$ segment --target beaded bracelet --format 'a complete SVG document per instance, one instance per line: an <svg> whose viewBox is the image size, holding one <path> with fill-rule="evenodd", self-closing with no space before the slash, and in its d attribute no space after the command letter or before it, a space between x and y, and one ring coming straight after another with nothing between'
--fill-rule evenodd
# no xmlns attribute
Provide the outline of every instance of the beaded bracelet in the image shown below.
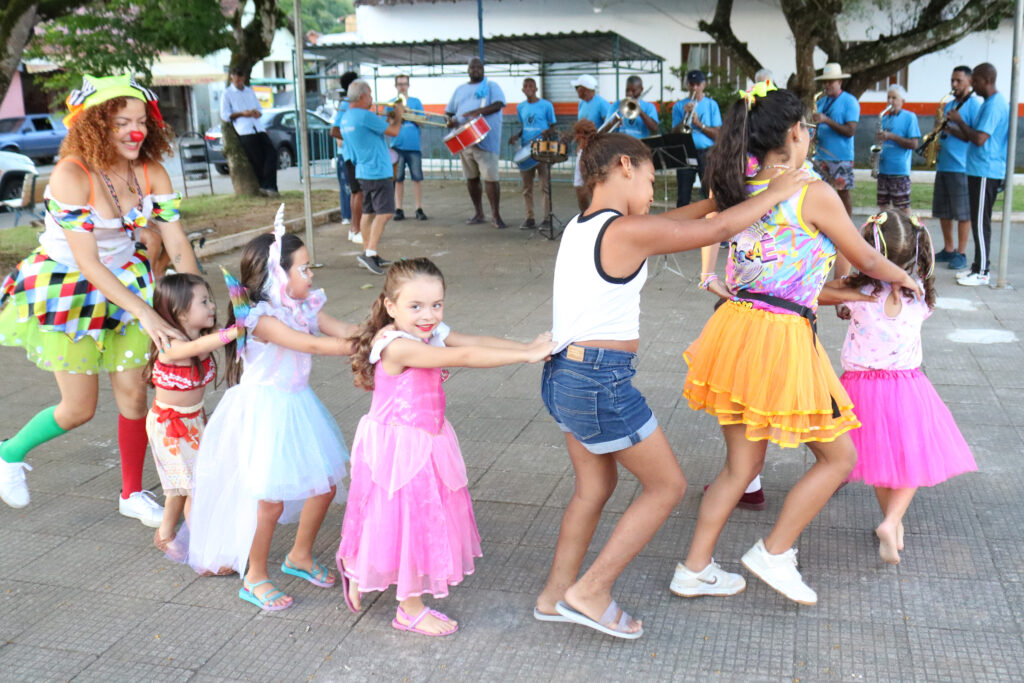
<svg viewBox="0 0 1024 683"><path fill-rule="evenodd" d="M700 289L707 291L711 283L712 282L718 279L717 273L711 272L713 273L703 273L701 281L698 285Z"/></svg>

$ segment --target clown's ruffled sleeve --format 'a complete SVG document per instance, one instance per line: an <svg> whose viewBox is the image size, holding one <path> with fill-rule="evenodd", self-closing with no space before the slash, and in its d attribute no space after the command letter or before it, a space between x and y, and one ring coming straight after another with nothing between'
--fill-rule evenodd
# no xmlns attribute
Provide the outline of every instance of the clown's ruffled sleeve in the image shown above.
<svg viewBox="0 0 1024 683"><path fill-rule="evenodd" d="M159 195L153 195L153 204L152 219L165 222L174 222L180 220L180 214L181 194L177 192L169 194Z"/></svg>
<svg viewBox="0 0 1024 683"><path fill-rule="evenodd" d="M60 227L67 231L91 233L94 228L94 221L91 207L63 203L51 197L46 200L46 211Z"/></svg>

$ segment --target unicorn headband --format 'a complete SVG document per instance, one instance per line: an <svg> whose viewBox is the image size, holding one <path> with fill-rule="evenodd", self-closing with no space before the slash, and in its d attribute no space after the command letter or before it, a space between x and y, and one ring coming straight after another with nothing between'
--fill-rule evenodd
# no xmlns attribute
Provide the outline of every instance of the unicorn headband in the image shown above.
<svg viewBox="0 0 1024 683"><path fill-rule="evenodd" d="M130 74L105 77L84 76L81 88L71 91L65 101L70 112L63 119L66 128L70 128L85 109L118 97L127 97L142 100L146 105L147 115L158 127L163 128L165 124L159 108L156 94L138 84Z"/></svg>

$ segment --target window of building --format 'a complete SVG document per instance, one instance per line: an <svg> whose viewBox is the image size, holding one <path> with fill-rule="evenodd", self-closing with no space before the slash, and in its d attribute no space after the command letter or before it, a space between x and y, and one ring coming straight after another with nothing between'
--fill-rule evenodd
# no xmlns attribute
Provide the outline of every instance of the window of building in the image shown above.
<svg viewBox="0 0 1024 683"><path fill-rule="evenodd" d="M682 43L681 48L681 62L685 67L685 71L700 69L708 73L708 87L738 87L745 85L746 79L742 74L740 69L728 50L715 43ZM685 72L681 76L685 78Z"/></svg>

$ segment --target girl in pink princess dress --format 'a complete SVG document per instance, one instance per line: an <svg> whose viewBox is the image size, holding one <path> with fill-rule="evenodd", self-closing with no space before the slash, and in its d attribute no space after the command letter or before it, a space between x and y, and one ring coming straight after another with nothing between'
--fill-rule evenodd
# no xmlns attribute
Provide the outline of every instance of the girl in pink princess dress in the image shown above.
<svg viewBox="0 0 1024 683"><path fill-rule="evenodd" d="M337 558L346 603L352 612L360 611L360 593L385 590L394 584L399 603L393 628L431 636L447 636L458 630L458 624L440 612L426 607L420 596L447 597L448 589L474 571L474 560L482 554L467 484L467 474L456 436L445 417L445 395L441 385L448 375L443 366L488 367L543 360L554 348L546 332L529 345L499 338L458 334L442 322L445 290L443 275L429 259L419 258L397 262L389 268L383 289L356 341L352 362L356 386L374 391L370 412L360 420L351 452L351 483ZM378 332L393 322L394 331Z"/></svg>
<svg viewBox="0 0 1024 683"><path fill-rule="evenodd" d="M860 273L845 280L845 286L874 297L871 301L847 301L851 323L843 345L841 359L844 372L840 380L852 400L862 426L850 432L859 460L848 479L873 485L884 518L875 531L880 542L879 555L887 563L898 564L904 540L902 519L918 487L935 485L964 472L978 470L974 459L952 416L920 368L922 360L921 327L934 308L934 257L929 233L915 218L891 209L870 218L862 230L863 237L891 261L922 283L925 297L918 297L904 289L896 292L890 285Z"/></svg>

